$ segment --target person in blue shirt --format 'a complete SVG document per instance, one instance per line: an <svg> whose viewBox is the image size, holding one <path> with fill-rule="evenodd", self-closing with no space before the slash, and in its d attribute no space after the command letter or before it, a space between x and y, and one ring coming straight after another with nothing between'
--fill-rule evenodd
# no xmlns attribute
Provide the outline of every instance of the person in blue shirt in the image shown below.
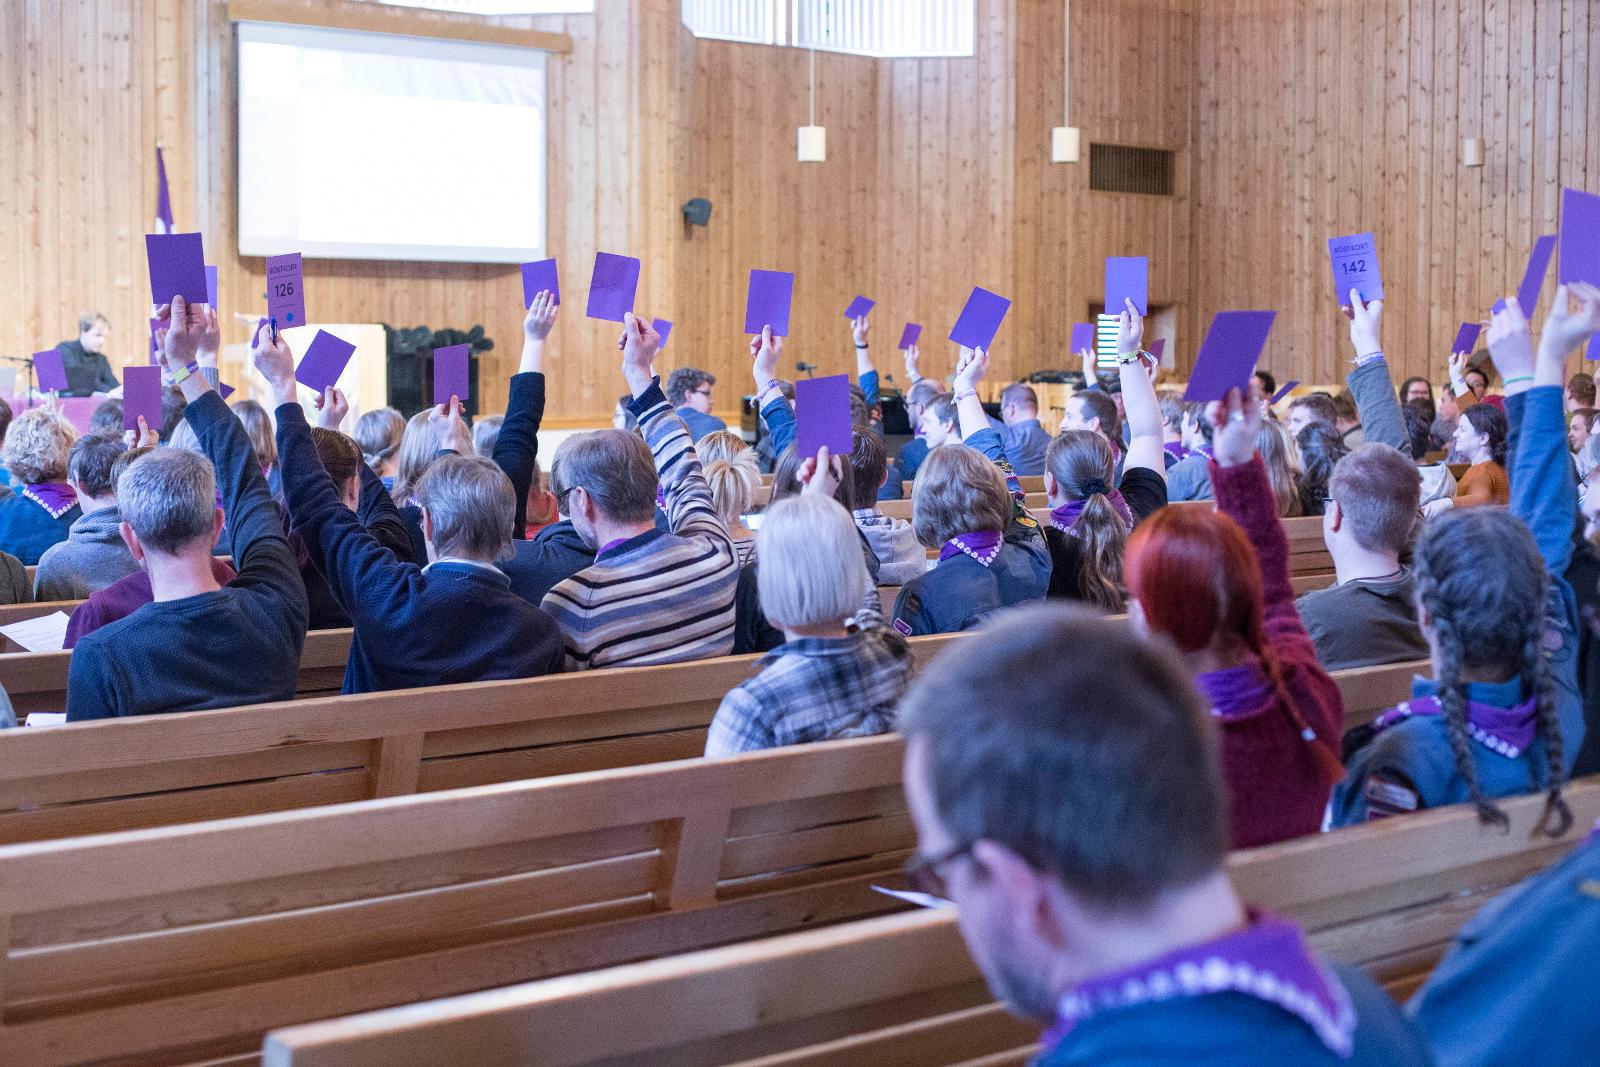
<svg viewBox="0 0 1600 1067"><path fill-rule="evenodd" d="M1387 995L1360 971L1321 957L1296 924L1244 907L1225 870L1229 846L1226 788L1209 710L1170 646L1138 637L1131 624L1052 604L1022 608L943 652L918 673L900 706L905 790L919 845L907 872L914 889L954 903L963 939L993 992L1013 1013L1047 1025L1036 1067L1216 1067L1242 1065L1313 1067L1426 1067L1433 1062L1423 1042Z"/></svg>
<svg viewBox="0 0 1600 1067"><path fill-rule="evenodd" d="M1004 426L1002 437L1008 458L1018 476L1037 476L1046 472L1045 454L1053 437L1040 425L1037 393L1031 386L1023 383L1012 383L1001 392L1001 416Z"/></svg>
<svg viewBox="0 0 1600 1067"><path fill-rule="evenodd" d="M1561 793L1584 738L1583 703L1577 680L1579 618L1573 591L1564 576L1572 555L1577 500L1566 444L1562 393L1565 357L1600 329L1600 288L1577 285L1559 287L1536 351L1529 326L1513 297L1494 316L1487 336L1491 353L1504 378L1511 435L1510 508L1457 509L1427 520L1414 552L1418 621L1432 651L1434 679L1417 679L1413 697L1347 737L1347 777L1330 799L1331 824L1338 826L1470 800L1486 823L1506 825L1494 798L1546 791L1549 800L1541 828L1555 837L1565 832L1572 819Z"/></svg>
<svg viewBox="0 0 1600 1067"><path fill-rule="evenodd" d="M689 430L692 440L696 442L711 432L728 429L725 422L711 414L713 389L716 379L708 372L693 367L680 367L672 371L667 380L666 389L668 401Z"/></svg>

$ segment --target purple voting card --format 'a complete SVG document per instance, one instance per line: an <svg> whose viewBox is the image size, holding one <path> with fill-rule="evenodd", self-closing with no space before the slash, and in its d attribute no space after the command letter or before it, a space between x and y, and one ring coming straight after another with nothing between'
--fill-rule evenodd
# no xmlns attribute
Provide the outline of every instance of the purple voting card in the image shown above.
<svg viewBox="0 0 1600 1067"><path fill-rule="evenodd" d="M156 318L149 318L149 335L150 339L148 363L152 365L159 365L159 344L157 331L163 325L163 320Z"/></svg>
<svg viewBox="0 0 1600 1067"><path fill-rule="evenodd" d="M1148 350L1158 363L1162 359L1164 352L1166 340L1164 337L1158 337L1151 342Z"/></svg>
<svg viewBox="0 0 1600 1067"><path fill-rule="evenodd" d="M1215 315L1195 360L1184 399L1188 402L1209 402L1223 399L1231 388L1247 389L1275 318L1275 311L1222 311Z"/></svg>
<svg viewBox="0 0 1600 1067"><path fill-rule="evenodd" d="M158 428L162 425L163 393L162 371L159 367L130 365L123 369L123 413L125 430L138 430L137 419L142 414L150 428Z"/></svg>
<svg viewBox="0 0 1600 1067"><path fill-rule="evenodd" d="M1503 312L1507 307L1507 302L1503 297L1494 303L1491 308L1491 314L1497 314Z"/></svg>
<svg viewBox="0 0 1600 1067"><path fill-rule="evenodd" d="M552 258L521 264L521 270L525 309L530 307L535 297L542 291L548 291L554 296L556 304L560 305L560 289L556 258Z"/></svg>
<svg viewBox="0 0 1600 1067"><path fill-rule="evenodd" d="M856 318L868 315L876 302L864 296L857 295L844 312L845 317L852 320Z"/></svg>
<svg viewBox="0 0 1600 1067"><path fill-rule="evenodd" d="M37 378L38 389L46 392L55 391L66 391L69 387L62 356L58 349L51 349L33 354L33 363Z"/></svg>
<svg viewBox="0 0 1600 1067"><path fill-rule="evenodd" d="M908 322L904 326L902 334L897 349L903 351L918 343L922 329L922 325Z"/></svg>
<svg viewBox="0 0 1600 1067"><path fill-rule="evenodd" d="M1093 351L1095 343L1095 326L1091 323L1074 323L1072 327L1070 346L1070 351L1074 354L1085 351Z"/></svg>
<svg viewBox="0 0 1600 1067"><path fill-rule="evenodd" d="M1276 404L1288 395L1294 388L1300 384L1300 380L1294 380L1288 382L1275 393L1269 400L1269 404Z"/></svg>
<svg viewBox="0 0 1600 1067"><path fill-rule="evenodd" d="M205 269L207 289L207 304L215 311L218 300L218 267L206 264Z"/></svg>
<svg viewBox="0 0 1600 1067"><path fill-rule="evenodd" d="M587 308L587 317L618 322L624 321L625 315L633 310L638 286L641 265L639 259L605 252L597 252L594 265Z"/></svg>
<svg viewBox="0 0 1600 1067"><path fill-rule="evenodd" d="M1383 299L1384 293L1373 234L1369 232L1332 238L1328 242L1333 281L1340 306L1348 306L1351 290L1357 290L1364 303Z"/></svg>
<svg viewBox="0 0 1600 1067"><path fill-rule="evenodd" d="M820 447L827 446L832 456L849 456L853 449L851 411L850 377L846 374L814 379L800 379L795 382L795 396L797 439L797 456L802 459L814 457Z"/></svg>
<svg viewBox="0 0 1600 1067"><path fill-rule="evenodd" d="M1148 316L1148 257L1109 257L1105 260L1104 291L1105 314L1120 315L1125 310L1125 301L1131 299L1141 316Z"/></svg>
<svg viewBox="0 0 1600 1067"><path fill-rule="evenodd" d="M652 322L652 327L659 337L657 352L662 351L666 346L674 324L668 320L656 318Z"/></svg>
<svg viewBox="0 0 1600 1067"><path fill-rule="evenodd" d="M1472 353L1482 328L1480 324L1475 322L1463 322L1460 327L1451 348L1451 353Z"/></svg>
<svg viewBox="0 0 1600 1067"><path fill-rule="evenodd" d="M1600 360L1600 332L1593 336L1586 350L1585 359L1592 361Z"/></svg>
<svg viewBox="0 0 1600 1067"><path fill-rule="evenodd" d="M751 269L749 277L745 322L745 332L752 335L762 333L764 327L771 326L774 336L787 337L789 332L794 276L792 272Z"/></svg>
<svg viewBox="0 0 1600 1067"><path fill-rule="evenodd" d="M355 346L323 330L319 330L307 349L296 370L295 376L297 381L320 394L330 386L335 385L355 351Z"/></svg>
<svg viewBox="0 0 1600 1067"><path fill-rule="evenodd" d="M1559 240L1558 283L1565 284L1572 282L1583 282L1600 286L1600 197L1572 188L1563 188Z"/></svg>
<svg viewBox="0 0 1600 1067"><path fill-rule="evenodd" d="M948 339L967 349L989 349L1011 305L1011 301L979 287L974 287L958 319Z"/></svg>
<svg viewBox="0 0 1600 1067"><path fill-rule="evenodd" d="M201 233L183 233L179 234L146 234L147 256L153 305L169 304L176 295L182 295L188 303L202 304L207 302L208 293Z"/></svg>
<svg viewBox="0 0 1600 1067"><path fill-rule="evenodd" d="M457 397L465 407L470 397L470 344L460 344L433 349L433 400L435 404L447 403L451 397Z"/></svg>
<svg viewBox="0 0 1600 1067"><path fill-rule="evenodd" d="M219 381L218 388L221 397L225 402L233 393L237 392L235 388L225 383Z"/></svg>
<svg viewBox="0 0 1600 1067"><path fill-rule="evenodd" d="M307 322L305 305L302 269L302 257L300 253L291 253L268 258L266 262L268 317L276 321L279 330L302 326Z"/></svg>
<svg viewBox="0 0 1600 1067"><path fill-rule="evenodd" d="M1520 306L1525 316L1531 317L1537 305L1552 255L1556 247L1557 235L1541 235L1535 242L1517 295Z"/></svg>

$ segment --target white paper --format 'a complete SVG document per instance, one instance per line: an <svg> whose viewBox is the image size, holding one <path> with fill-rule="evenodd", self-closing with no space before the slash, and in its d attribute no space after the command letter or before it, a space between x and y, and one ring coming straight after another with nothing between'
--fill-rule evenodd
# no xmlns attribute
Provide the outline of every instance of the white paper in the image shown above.
<svg viewBox="0 0 1600 1067"><path fill-rule="evenodd" d="M67 720L67 713L63 712L58 713L32 712L27 715L25 721L25 727L50 727L64 725Z"/></svg>
<svg viewBox="0 0 1600 1067"><path fill-rule="evenodd" d="M871 889L882 894L902 900L921 907L930 908L953 907L953 902L933 895L913 891L892 889L878 885L872 885Z"/></svg>
<svg viewBox="0 0 1600 1067"><path fill-rule="evenodd" d="M63 651L69 619L66 613L59 610L48 615L0 627L0 633L30 652Z"/></svg>

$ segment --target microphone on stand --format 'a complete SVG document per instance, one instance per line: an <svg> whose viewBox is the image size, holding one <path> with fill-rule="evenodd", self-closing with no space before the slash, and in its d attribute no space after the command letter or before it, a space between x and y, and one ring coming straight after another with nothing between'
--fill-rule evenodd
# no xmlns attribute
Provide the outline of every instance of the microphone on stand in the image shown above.
<svg viewBox="0 0 1600 1067"><path fill-rule="evenodd" d="M797 371L805 373L808 378L812 377L812 373L818 368L816 364L802 361L798 361L795 365Z"/></svg>

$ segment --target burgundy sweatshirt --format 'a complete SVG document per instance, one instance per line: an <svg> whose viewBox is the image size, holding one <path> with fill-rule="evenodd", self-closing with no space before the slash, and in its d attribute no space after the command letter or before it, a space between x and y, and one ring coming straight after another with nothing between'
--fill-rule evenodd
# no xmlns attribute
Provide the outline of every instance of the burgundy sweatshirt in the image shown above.
<svg viewBox="0 0 1600 1067"><path fill-rule="evenodd" d="M1209 465L1217 510L1239 522L1255 549L1263 576L1265 639L1278 664L1289 706L1275 695L1253 705L1260 710L1250 715L1250 707L1226 707L1228 695L1252 688L1238 683L1253 670L1263 685L1266 678L1257 663L1196 678L1201 690L1212 698L1219 721L1224 769L1230 792L1231 831L1235 847L1258 846L1318 832L1332 785L1314 744L1302 737L1293 712L1335 753L1339 752L1344 714L1341 693L1318 660L1314 646L1298 614L1289 570L1289 546L1260 456L1247 464L1223 469L1213 460Z"/></svg>

